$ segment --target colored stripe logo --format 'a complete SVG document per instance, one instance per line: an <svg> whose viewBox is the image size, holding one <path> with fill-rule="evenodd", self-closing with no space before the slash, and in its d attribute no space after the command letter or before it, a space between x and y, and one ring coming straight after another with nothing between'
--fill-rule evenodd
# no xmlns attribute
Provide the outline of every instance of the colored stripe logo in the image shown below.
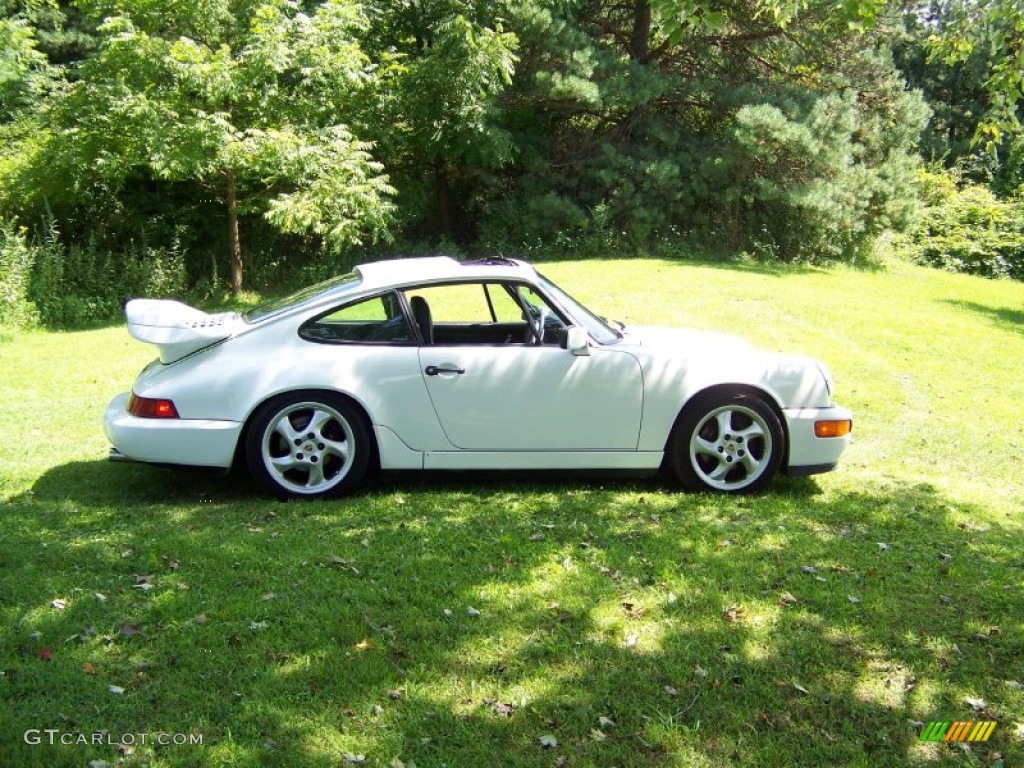
<svg viewBox="0 0 1024 768"><path fill-rule="evenodd" d="M920 738L924 742L936 742L940 741L955 742L984 742L988 740L997 725L996 721L933 721L926 726Z"/></svg>

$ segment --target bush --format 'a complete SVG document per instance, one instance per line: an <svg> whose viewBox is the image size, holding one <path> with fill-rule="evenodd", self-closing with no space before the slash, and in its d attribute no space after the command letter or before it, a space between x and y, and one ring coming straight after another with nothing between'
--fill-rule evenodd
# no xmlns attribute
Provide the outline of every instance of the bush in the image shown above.
<svg viewBox="0 0 1024 768"><path fill-rule="evenodd" d="M62 244L57 226L52 221L40 241L33 246L34 262L27 296L35 305L42 323L50 327L71 328L113 320L120 316L125 299L137 296L160 297L182 297L188 291L184 255L176 243L168 248L153 248L132 244L123 252L115 253L99 248L94 241L70 245Z"/></svg>
<svg viewBox="0 0 1024 768"><path fill-rule="evenodd" d="M910 255L920 263L953 271L995 278L1002 276L1024 281L1024 201L1019 198L999 199L986 187L961 181L957 176L942 172L925 172L921 179L927 202L922 218L910 237Z"/></svg>
<svg viewBox="0 0 1024 768"><path fill-rule="evenodd" d="M7 222L0 224L0 326L21 327L29 327L37 323L39 318L35 307L29 299L28 293L34 261L34 253L28 244L25 231Z"/></svg>

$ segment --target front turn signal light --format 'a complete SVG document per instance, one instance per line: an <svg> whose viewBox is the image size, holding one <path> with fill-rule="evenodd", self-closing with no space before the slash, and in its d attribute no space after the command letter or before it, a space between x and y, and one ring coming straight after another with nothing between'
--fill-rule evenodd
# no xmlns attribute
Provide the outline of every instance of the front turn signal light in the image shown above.
<svg viewBox="0 0 1024 768"><path fill-rule="evenodd" d="M133 393L130 397L128 405L128 412L137 417L144 418L177 419L179 415L174 404L171 400L140 397Z"/></svg>
<svg viewBox="0 0 1024 768"><path fill-rule="evenodd" d="M826 438L843 437L850 433L852 429L852 421L848 419L843 420L827 420L815 421L814 426L814 432L817 438Z"/></svg>

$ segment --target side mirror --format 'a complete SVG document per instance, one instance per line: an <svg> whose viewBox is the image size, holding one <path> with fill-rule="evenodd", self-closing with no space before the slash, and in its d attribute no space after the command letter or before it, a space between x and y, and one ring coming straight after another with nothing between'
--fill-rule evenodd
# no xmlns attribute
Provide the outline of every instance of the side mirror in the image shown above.
<svg viewBox="0 0 1024 768"><path fill-rule="evenodd" d="M569 326L563 330L560 341L560 346L564 349L568 349L574 356L587 356L590 354L589 349L589 337L585 329L579 326Z"/></svg>

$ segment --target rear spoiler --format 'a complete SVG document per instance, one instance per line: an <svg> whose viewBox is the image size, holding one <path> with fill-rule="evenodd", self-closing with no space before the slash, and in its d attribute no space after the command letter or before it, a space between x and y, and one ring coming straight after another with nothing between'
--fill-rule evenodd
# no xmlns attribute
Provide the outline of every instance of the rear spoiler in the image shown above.
<svg viewBox="0 0 1024 768"><path fill-rule="evenodd" d="M173 300L134 299L125 303L125 314L129 333L134 339L157 345L161 362L167 364L219 341L229 338L233 334L238 315L233 312L210 314Z"/></svg>

